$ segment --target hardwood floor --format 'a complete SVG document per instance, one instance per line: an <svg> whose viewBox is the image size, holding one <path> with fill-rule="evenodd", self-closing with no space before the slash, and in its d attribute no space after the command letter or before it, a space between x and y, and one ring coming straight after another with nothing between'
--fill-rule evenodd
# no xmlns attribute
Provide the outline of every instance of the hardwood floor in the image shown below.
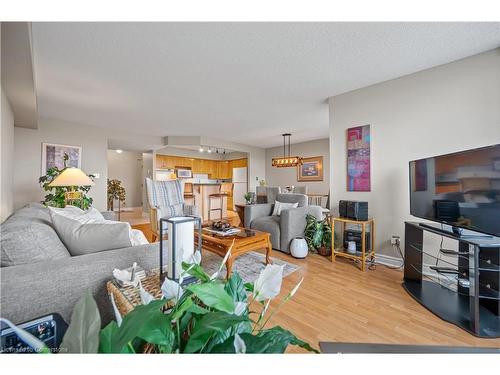
<svg viewBox="0 0 500 375"><path fill-rule="evenodd" d="M403 272L389 269L381 265L377 265L375 270L368 270L364 273L355 268L349 260L340 259L333 264L325 258L318 255L310 255L304 260L297 260L285 254L273 252L274 256L292 263L299 264L301 268L283 280L281 297L285 296L303 276L304 280L296 295L273 317L271 325L279 325L291 330L297 335L315 345L321 341L438 345L500 347L500 339L480 339L439 318L416 302L401 286Z"/></svg>
<svg viewBox="0 0 500 375"><path fill-rule="evenodd" d="M270 326L279 325L294 332L297 336L309 342L317 348L320 341L409 344L500 347L500 339L480 339L439 318L427 310L406 293L402 286L402 272L389 269L378 264L375 270L360 271L348 259L339 259L334 263L318 255L309 255L306 259L300 260L274 250L272 256L299 265L300 269L285 278L283 282L281 295L271 305L270 310L304 277L304 281L296 295L281 308L268 323ZM140 224L133 227L143 230L148 238L149 224ZM290 352L301 351L291 347ZM254 307L260 310L259 306Z"/></svg>

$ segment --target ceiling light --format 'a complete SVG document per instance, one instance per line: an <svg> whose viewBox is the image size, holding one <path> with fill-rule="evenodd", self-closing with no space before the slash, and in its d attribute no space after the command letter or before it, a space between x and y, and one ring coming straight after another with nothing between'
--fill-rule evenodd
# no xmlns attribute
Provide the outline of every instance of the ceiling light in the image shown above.
<svg viewBox="0 0 500 375"><path fill-rule="evenodd" d="M291 167L295 167L303 164L303 158L299 156L291 156L291 133L282 134L283 138L283 157L273 158L272 161L272 166L280 168ZM288 156L286 150L286 141L288 137Z"/></svg>
<svg viewBox="0 0 500 375"><path fill-rule="evenodd" d="M204 152L204 150L203 146L200 146L199 151L200 152Z"/></svg>
<svg viewBox="0 0 500 375"><path fill-rule="evenodd" d="M118 149L117 148L116 153L121 154L123 151L124 150Z"/></svg>
<svg viewBox="0 0 500 375"><path fill-rule="evenodd" d="M224 148L223 153L224 154L226 154L226 150Z"/></svg>
<svg viewBox="0 0 500 375"><path fill-rule="evenodd" d="M217 153L218 155L219 151L216 147L216 155Z"/></svg>
<svg viewBox="0 0 500 375"><path fill-rule="evenodd" d="M208 153L212 153L212 151L210 147L209 147L207 151Z"/></svg>

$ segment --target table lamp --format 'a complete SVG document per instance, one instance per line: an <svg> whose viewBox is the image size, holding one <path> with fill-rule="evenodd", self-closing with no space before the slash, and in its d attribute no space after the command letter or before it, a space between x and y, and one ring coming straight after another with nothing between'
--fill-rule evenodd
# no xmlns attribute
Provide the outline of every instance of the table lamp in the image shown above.
<svg viewBox="0 0 500 375"><path fill-rule="evenodd" d="M78 200L82 199L82 192L75 190L75 187L80 186L91 186L95 184L81 169L73 167L68 167L61 172L48 186L53 187L70 187L71 190L64 193L65 195L65 205L69 204L71 201Z"/></svg>

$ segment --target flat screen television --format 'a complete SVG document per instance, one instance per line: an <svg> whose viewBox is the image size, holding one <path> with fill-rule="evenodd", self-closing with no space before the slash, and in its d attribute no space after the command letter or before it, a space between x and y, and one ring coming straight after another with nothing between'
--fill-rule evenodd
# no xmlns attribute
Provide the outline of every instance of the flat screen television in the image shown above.
<svg viewBox="0 0 500 375"><path fill-rule="evenodd" d="M456 228L461 228L500 237L500 144L412 161L409 166L410 174L410 211L413 216L446 224Z"/></svg>

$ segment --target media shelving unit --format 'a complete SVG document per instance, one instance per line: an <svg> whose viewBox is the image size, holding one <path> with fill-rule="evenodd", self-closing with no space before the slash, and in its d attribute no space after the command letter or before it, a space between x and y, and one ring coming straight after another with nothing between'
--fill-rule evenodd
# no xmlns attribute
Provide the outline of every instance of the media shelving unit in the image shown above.
<svg viewBox="0 0 500 375"><path fill-rule="evenodd" d="M444 231L437 225L412 222L405 222L405 258L403 286L410 295L429 310L441 318L479 337L496 338L500 337L500 237L463 237L451 232ZM444 249L446 258L455 258L447 262L439 258L440 262L433 262L426 265L424 258L439 259L435 254L441 249L432 253L426 251L424 244L424 232L431 235L443 236L458 241L458 251ZM444 262L444 266L437 265Z"/></svg>

